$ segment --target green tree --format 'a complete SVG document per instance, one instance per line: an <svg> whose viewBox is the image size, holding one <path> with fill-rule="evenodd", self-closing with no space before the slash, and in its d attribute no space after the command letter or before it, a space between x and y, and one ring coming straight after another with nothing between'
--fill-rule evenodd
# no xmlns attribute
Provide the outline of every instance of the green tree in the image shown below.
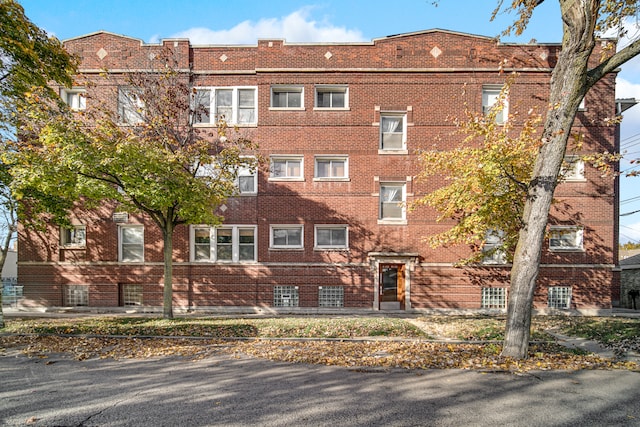
<svg viewBox="0 0 640 427"><path fill-rule="evenodd" d="M98 103L83 114L68 111L60 116L44 108L41 102L33 102L29 113L37 141L23 141L17 154L14 174L20 195L27 206L46 197L64 202L55 205L59 210L55 213L48 204L40 213L53 214L61 221L77 202L81 202L88 209L108 199L118 202L121 210L144 213L161 231L163 238L164 272L163 316L173 318L172 295L173 235L176 227L182 224L219 224L222 220L215 212L222 202L237 192L235 181L239 167L256 167L256 158L243 156L255 148L253 142L228 129L222 117L212 135L193 126L200 116L207 113L197 100L197 94L191 86L188 73L178 71L175 53L168 49L155 57L149 71L128 73L121 78L106 72L111 87L120 87L119 92L113 94L112 101L117 98L121 107L117 113L114 103Z"/></svg>
<svg viewBox="0 0 640 427"><path fill-rule="evenodd" d="M16 122L19 117L18 110L24 101L25 95L35 88L47 88L46 96L54 98L55 94L47 85L52 81L65 86L71 86L76 62L70 57L56 38L50 37L42 30L36 26L25 16L23 8L14 0L0 0L0 138L3 151L15 141ZM9 187L11 183L10 165L6 163L6 156L1 156L0 161L0 210L2 214L0 221L0 271L4 265L9 246L17 230L17 204L13 198ZM5 324L1 307L1 291L0 293L0 328Z"/></svg>

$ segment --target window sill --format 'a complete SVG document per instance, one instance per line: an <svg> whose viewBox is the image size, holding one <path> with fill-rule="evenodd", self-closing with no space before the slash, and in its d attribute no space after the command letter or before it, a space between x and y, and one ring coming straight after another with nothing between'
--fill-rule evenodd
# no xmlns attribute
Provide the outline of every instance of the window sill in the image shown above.
<svg viewBox="0 0 640 427"><path fill-rule="evenodd" d="M343 178L336 178L320 177L317 177L313 178L314 183L315 182L350 182L350 178L347 177Z"/></svg>
<svg viewBox="0 0 640 427"><path fill-rule="evenodd" d="M256 127L259 125L256 123L234 123L228 122L227 125L231 127L240 127L238 128L247 127ZM192 125L195 128L216 128L218 124L214 123L196 123Z"/></svg>
<svg viewBox="0 0 640 427"><path fill-rule="evenodd" d="M304 247L269 247L269 250L272 251L285 251L283 252L292 251L304 251Z"/></svg>
<svg viewBox="0 0 640 427"><path fill-rule="evenodd" d="M585 178L567 178L560 182L562 183L585 183L589 181Z"/></svg>
<svg viewBox="0 0 640 427"><path fill-rule="evenodd" d="M347 247L314 247L313 250L319 252L349 252L349 248Z"/></svg>
<svg viewBox="0 0 640 427"><path fill-rule="evenodd" d="M285 178L287 177L281 178L270 177L269 176L268 181L273 182L285 182L289 181L298 182L303 182L306 180L303 178L297 177L289 178Z"/></svg>
<svg viewBox="0 0 640 427"><path fill-rule="evenodd" d="M408 150L404 149L398 150L391 150L379 149L378 152L379 155L408 155Z"/></svg>
<svg viewBox="0 0 640 427"><path fill-rule="evenodd" d="M66 245L61 245L60 244L59 249L64 250L86 250L86 245L82 245L64 244Z"/></svg>
<svg viewBox="0 0 640 427"><path fill-rule="evenodd" d="M330 108L332 107L314 107L313 110L316 111L350 111L350 108L348 107Z"/></svg>
<svg viewBox="0 0 640 427"><path fill-rule="evenodd" d="M553 253L573 252L578 253L583 253L585 252L584 248L574 247L576 248L549 248L549 251Z"/></svg>
<svg viewBox="0 0 640 427"><path fill-rule="evenodd" d="M303 107L296 107L292 108L286 107L269 107L269 111L305 111L305 108Z"/></svg>
<svg viewBox="0 0 640 427"><path fill-rule="evenodd" d="M405 219L379 219L377 222L378 225L407 225L408 223L409 222Z"/></svg>

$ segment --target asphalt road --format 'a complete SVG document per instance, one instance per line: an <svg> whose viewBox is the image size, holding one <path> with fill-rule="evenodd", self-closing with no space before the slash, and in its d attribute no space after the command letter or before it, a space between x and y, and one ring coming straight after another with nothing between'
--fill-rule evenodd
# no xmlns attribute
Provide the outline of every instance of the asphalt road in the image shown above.
<svg viewBox="0 0 640 427"><path fill-rule="evenodd" d="M364 370L325 366L295 365L221 355L198 361L172 357L141 360L95 360L77 361L54 355L48 359L31 359L10 350L0 358L0 426L302 426L640 426L640 373L617 371L538 372L521 376L507 373L484 373L456 370L407 371L403 370Z"/></svg>

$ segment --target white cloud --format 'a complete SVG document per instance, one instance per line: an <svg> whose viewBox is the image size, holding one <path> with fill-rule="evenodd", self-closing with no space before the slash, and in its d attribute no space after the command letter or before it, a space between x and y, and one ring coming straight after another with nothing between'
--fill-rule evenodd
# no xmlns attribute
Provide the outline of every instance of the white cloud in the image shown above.
<svg viewBox="0 0 640 427"><path fill-rule="evenodd" d="M277 39L284 39L290 42L349 42L364 41L363 35L360 30L334 26L328 21L317 22L310 17L311 8L307 7L280 18L265 18L255 22L246 20L227 30L213 30L206 28L192 28L172 35L172 37L187 38L195 45L220 44L256 44L258 39L272 38Z"/></svg>

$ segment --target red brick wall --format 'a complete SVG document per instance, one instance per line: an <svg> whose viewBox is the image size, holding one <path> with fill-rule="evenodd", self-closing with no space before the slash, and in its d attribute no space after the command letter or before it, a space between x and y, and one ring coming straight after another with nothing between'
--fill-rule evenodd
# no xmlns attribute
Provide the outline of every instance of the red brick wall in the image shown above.
<svg viewBox="0 0 640 427"><path fill-rule="evenodd" d="M415 308L479 308L481 287L508 285L508 268L454 268L452 264L470 253L466 247L432 249L423 242L422 237L443 231L449 224L436 222L435 212L426 207L407 214L407 225L378 225L379 179L407 179L408 202L446 183L440 178L420 183L413 179L420 171L414 151L423 148L449 148L462 138L454 133L453 118L464 118L464 105L481 112L482 85L503 83L506 77L497 70L517 69L520 74L510 92L509 111L523 115L534 106L544 113L550 74L559 45L501 45L488 38L437 31L386 38L363 44L296 44L263 40L253 47L190 47L187 41L164 41L162 46L178 50L179 68L191 69L194 86L254 86L258 88L258 126L241 128L241 132L259 144L259 153L267 159L258 176L258 195L229 199L221 213L227 224L257 225L258 263L244 265L190 263L189 227L179 227L174 237L174 304L186 307L221 306L272 306L274 285L299 286L300 306L315 307L318 303L318 286L341 285L345 287L345 307L373 307L376 274L367 255L371 252L402 252L418 254L419 264L411 275L411 305ZM162 238L155 225L141 215L130 215L129 222L145 225L145 265L118 264L118 228L111 218L116 206L108 204L93 212L77 211L75 221L87 225L86 249L61 249L57 227L41 232L21 229L19 239L19 279L31 304L61 305L64 284L90 285L90 306L118 305L118 283L144 284L144 304L162 305ZM608 266L614 264L615 224L613 181L587 165L585 181L559 184L550 223L584 226L585 251L568 253L543 252L543 263L554 267L542 268L536 298L537 306L546 306L546 286L560 284L573 286L575 308L609 307L619 279ZM108 97L113 104L118 83L101 80L97 72L105 68L119 73L149 67L150 60L162 47L107 33L99 33L66 41L66 48L80 56L83 77L94 82L88 91L88 105ZM605 149L614 151L615 128L606 126L601 118L614 116L614 75L601 80L586 96L586 110L577 114L575 130L584 135L584 145L569 152L579 154ZM380 109L407 111L407 154L378 154ZM274 154L304 155L304 182L268 181L268 157ZM349 155L349 182L314 182L314 156L321 154ZM314 224L349 224L349 251L314 251ZM269 226L275 224L304 224L304 249L284 251L269 249ZM349 109L336 111L314 110L314 87L318 84L348 84ZM304 111L270 110L270 86L276 84L304 86Z"/></svg>

